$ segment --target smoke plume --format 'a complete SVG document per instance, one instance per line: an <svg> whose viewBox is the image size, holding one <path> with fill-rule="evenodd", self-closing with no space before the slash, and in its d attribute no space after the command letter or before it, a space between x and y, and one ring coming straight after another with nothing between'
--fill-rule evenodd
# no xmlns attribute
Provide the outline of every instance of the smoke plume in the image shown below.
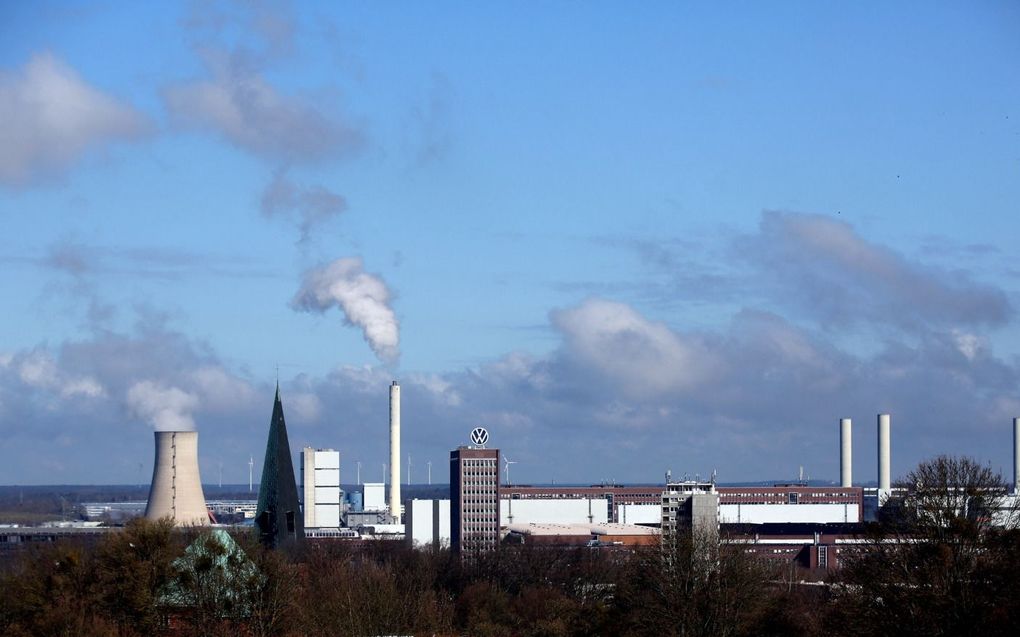
<svg viewBox="0 0 1020 637"><path fill-rule="evenodd" d="M158 431L187 431L194 430L195 426L191 413L198 405L198 397L175 387L165 387L151 381L141 381L131 386L127 393L127 405L133 415L150 423Z"/></svg>
<svg viewBox="0 0 1020 637"><path fill-rule="evenodd" d="M386 284L380 277L364 272L361 257L339 259L306 272L300 289L292 301L292 307L297 310L323 313L335 304L344 314L346 323L360 328L366 341L379 359L386 363L394 363L399 356L399 325L395 314L389 305L391 294Z"/></svg>

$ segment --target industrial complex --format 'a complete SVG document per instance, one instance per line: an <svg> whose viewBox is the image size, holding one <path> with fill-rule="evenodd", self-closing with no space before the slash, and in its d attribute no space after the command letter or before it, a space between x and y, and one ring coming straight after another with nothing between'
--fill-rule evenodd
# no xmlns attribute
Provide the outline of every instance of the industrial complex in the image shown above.
<svg viewBox="0 0 1020 637"><path fill-rule="evenodd" d="M740 544L770 559L794 561L808 568L838 568L840 551L859 542L863 523L875 519L894 491L891 481L891 415L877 415L878 468L875 488L853 486L853 424L847 417L838 421L839 484L826 485L797 482L764 485L722 486L711 480L674 480L668 471L662 483L641 485L520 485L501 482L501 461L508 463L482 426L470 431L464 444L450 450L449 497L401 499L401 388L395 380L389 387L389 483L363 483L346 492L340 482L342 452L329 447L300 449L299 473L295 475L280 390L276 388L257 500L205 501L198 465L198 433L193 431L156 431L153 474L147 502L91 503L84 508L89 518L143 513L149 519L171 518L177 526L205 526L225 520L254 526L267 547L307 541L400 540L419 548L447 546L464 555L493 550L503 542L549 546L629 547L667 542L681 532ZM1015 507L1020 491L1020 420L1013 420L1014 466L1012 493L1005 506ZM39 540L40 530L3 529L0 540L10 542Z"/></svg>

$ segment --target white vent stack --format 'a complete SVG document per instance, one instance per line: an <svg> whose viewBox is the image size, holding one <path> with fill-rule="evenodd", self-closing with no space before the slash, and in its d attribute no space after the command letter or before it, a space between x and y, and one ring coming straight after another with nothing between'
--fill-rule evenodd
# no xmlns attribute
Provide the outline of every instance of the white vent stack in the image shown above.
<svg viewBox="0 0 1020 637"><path fill-rule="evenodd" d="M1013 438L1014 446L1013 453L1014 475L1014 484L1013 489L1015 495L1020 495L1020 418L1013 418Z"/></svg>
<svg viewBox="0 0 1020 637"><path fill-rule="evenodd" d="M196 526L210 524L200 476L197 452L198 433L194 431L156 431L155 436L155 457L153 475L145 515L150 521L166 517L172 518L176 526Z"/></svg>
<svg viewBox="0 0 1020 637"><path fill-rule="evenodd" d="M890 414L878 414L878 488L880 501L888 497L891 490L891 454L890 431Z"/></svg>
<svg viewBox="0 0 1020 637"><path fill-rule="evenodd" d="M390 476L389 512L395 523L400 524L400 387L397 381L393 381L390 387L390 460L389 464Z"/></svg>
<svg viewBox="0 0 1020 637"><path fill-rule="evenodd" d="M852 487L852 422L850 418L844 418L840 420L840 475L841 487Z"/></svg>

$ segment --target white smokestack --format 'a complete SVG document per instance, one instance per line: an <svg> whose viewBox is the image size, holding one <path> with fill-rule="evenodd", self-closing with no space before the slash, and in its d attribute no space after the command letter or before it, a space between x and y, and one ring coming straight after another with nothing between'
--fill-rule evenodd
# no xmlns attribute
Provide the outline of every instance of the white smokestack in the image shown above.
<svg viewBox="0 0 1020 637"><path fill-rule="evenodd" d="M1013 428L1014 450L1013 456L1014 470L1014 494L1020 495L1020 418L1013 418Z"/></svg>
<svg viewBox="0 0 1020 637"><path fill-rule="evenodd" d="M393 381L390 387L390 460L389 464L390 474L390 489L389 508L391 517L399 524L400 520L400 416L400 388L397 381Z"/></svg>
<svg viewBox="0 0 1020 637"><path fill-rule="evenodd" d="M840 420L840 479L842 487L852 487L852 423L850 418L844 418Z"/></svg>
<svg viewBox="0 0 1020 637"><path fill-rule="evenodd" d="M194 431L156 431L155 436L155 458L153 476L145 516L148 520L157 520L164 517L171 517L177 526L194 526L210 524L200 478L197 451L198 432Z"/></svg>
<svg viewBox="0 0 1020 637"><path fill-rule="evenodd" d="M891 487L891 454L890 431L890 414L878 414L878 486L880 501L884 497L888 497Z"/></svg>

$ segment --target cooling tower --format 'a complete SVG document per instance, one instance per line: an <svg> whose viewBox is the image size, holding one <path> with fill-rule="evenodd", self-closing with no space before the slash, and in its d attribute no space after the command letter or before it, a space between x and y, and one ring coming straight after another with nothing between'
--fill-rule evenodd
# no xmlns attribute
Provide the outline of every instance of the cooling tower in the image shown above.
<svg viewBox="0 0 1020 637"><path fill-rule="evenodd" d="M400 508L401 504L400 495L400 387L397 381L393 381L390 390L390 486L389 509L390 515L396 523L400 524Z"/></svg>
<svg viewBox="0 0 1020 637"><path fill-rule="evenodd" d="M187 526L208 525L209 519L200 477L197 453L197 443L198 433L194 431L156 431L155 436L155 456L153 476L145 514L146 519L155 520L165 517L172 517L176 526Z"/></svg>
<svg viewBox="0 0 1020 637"><path fill-rule="evenodd" d="M842 487L852 487L852 422L850 418L844 418L840 420L840 478Z"/></svg>

